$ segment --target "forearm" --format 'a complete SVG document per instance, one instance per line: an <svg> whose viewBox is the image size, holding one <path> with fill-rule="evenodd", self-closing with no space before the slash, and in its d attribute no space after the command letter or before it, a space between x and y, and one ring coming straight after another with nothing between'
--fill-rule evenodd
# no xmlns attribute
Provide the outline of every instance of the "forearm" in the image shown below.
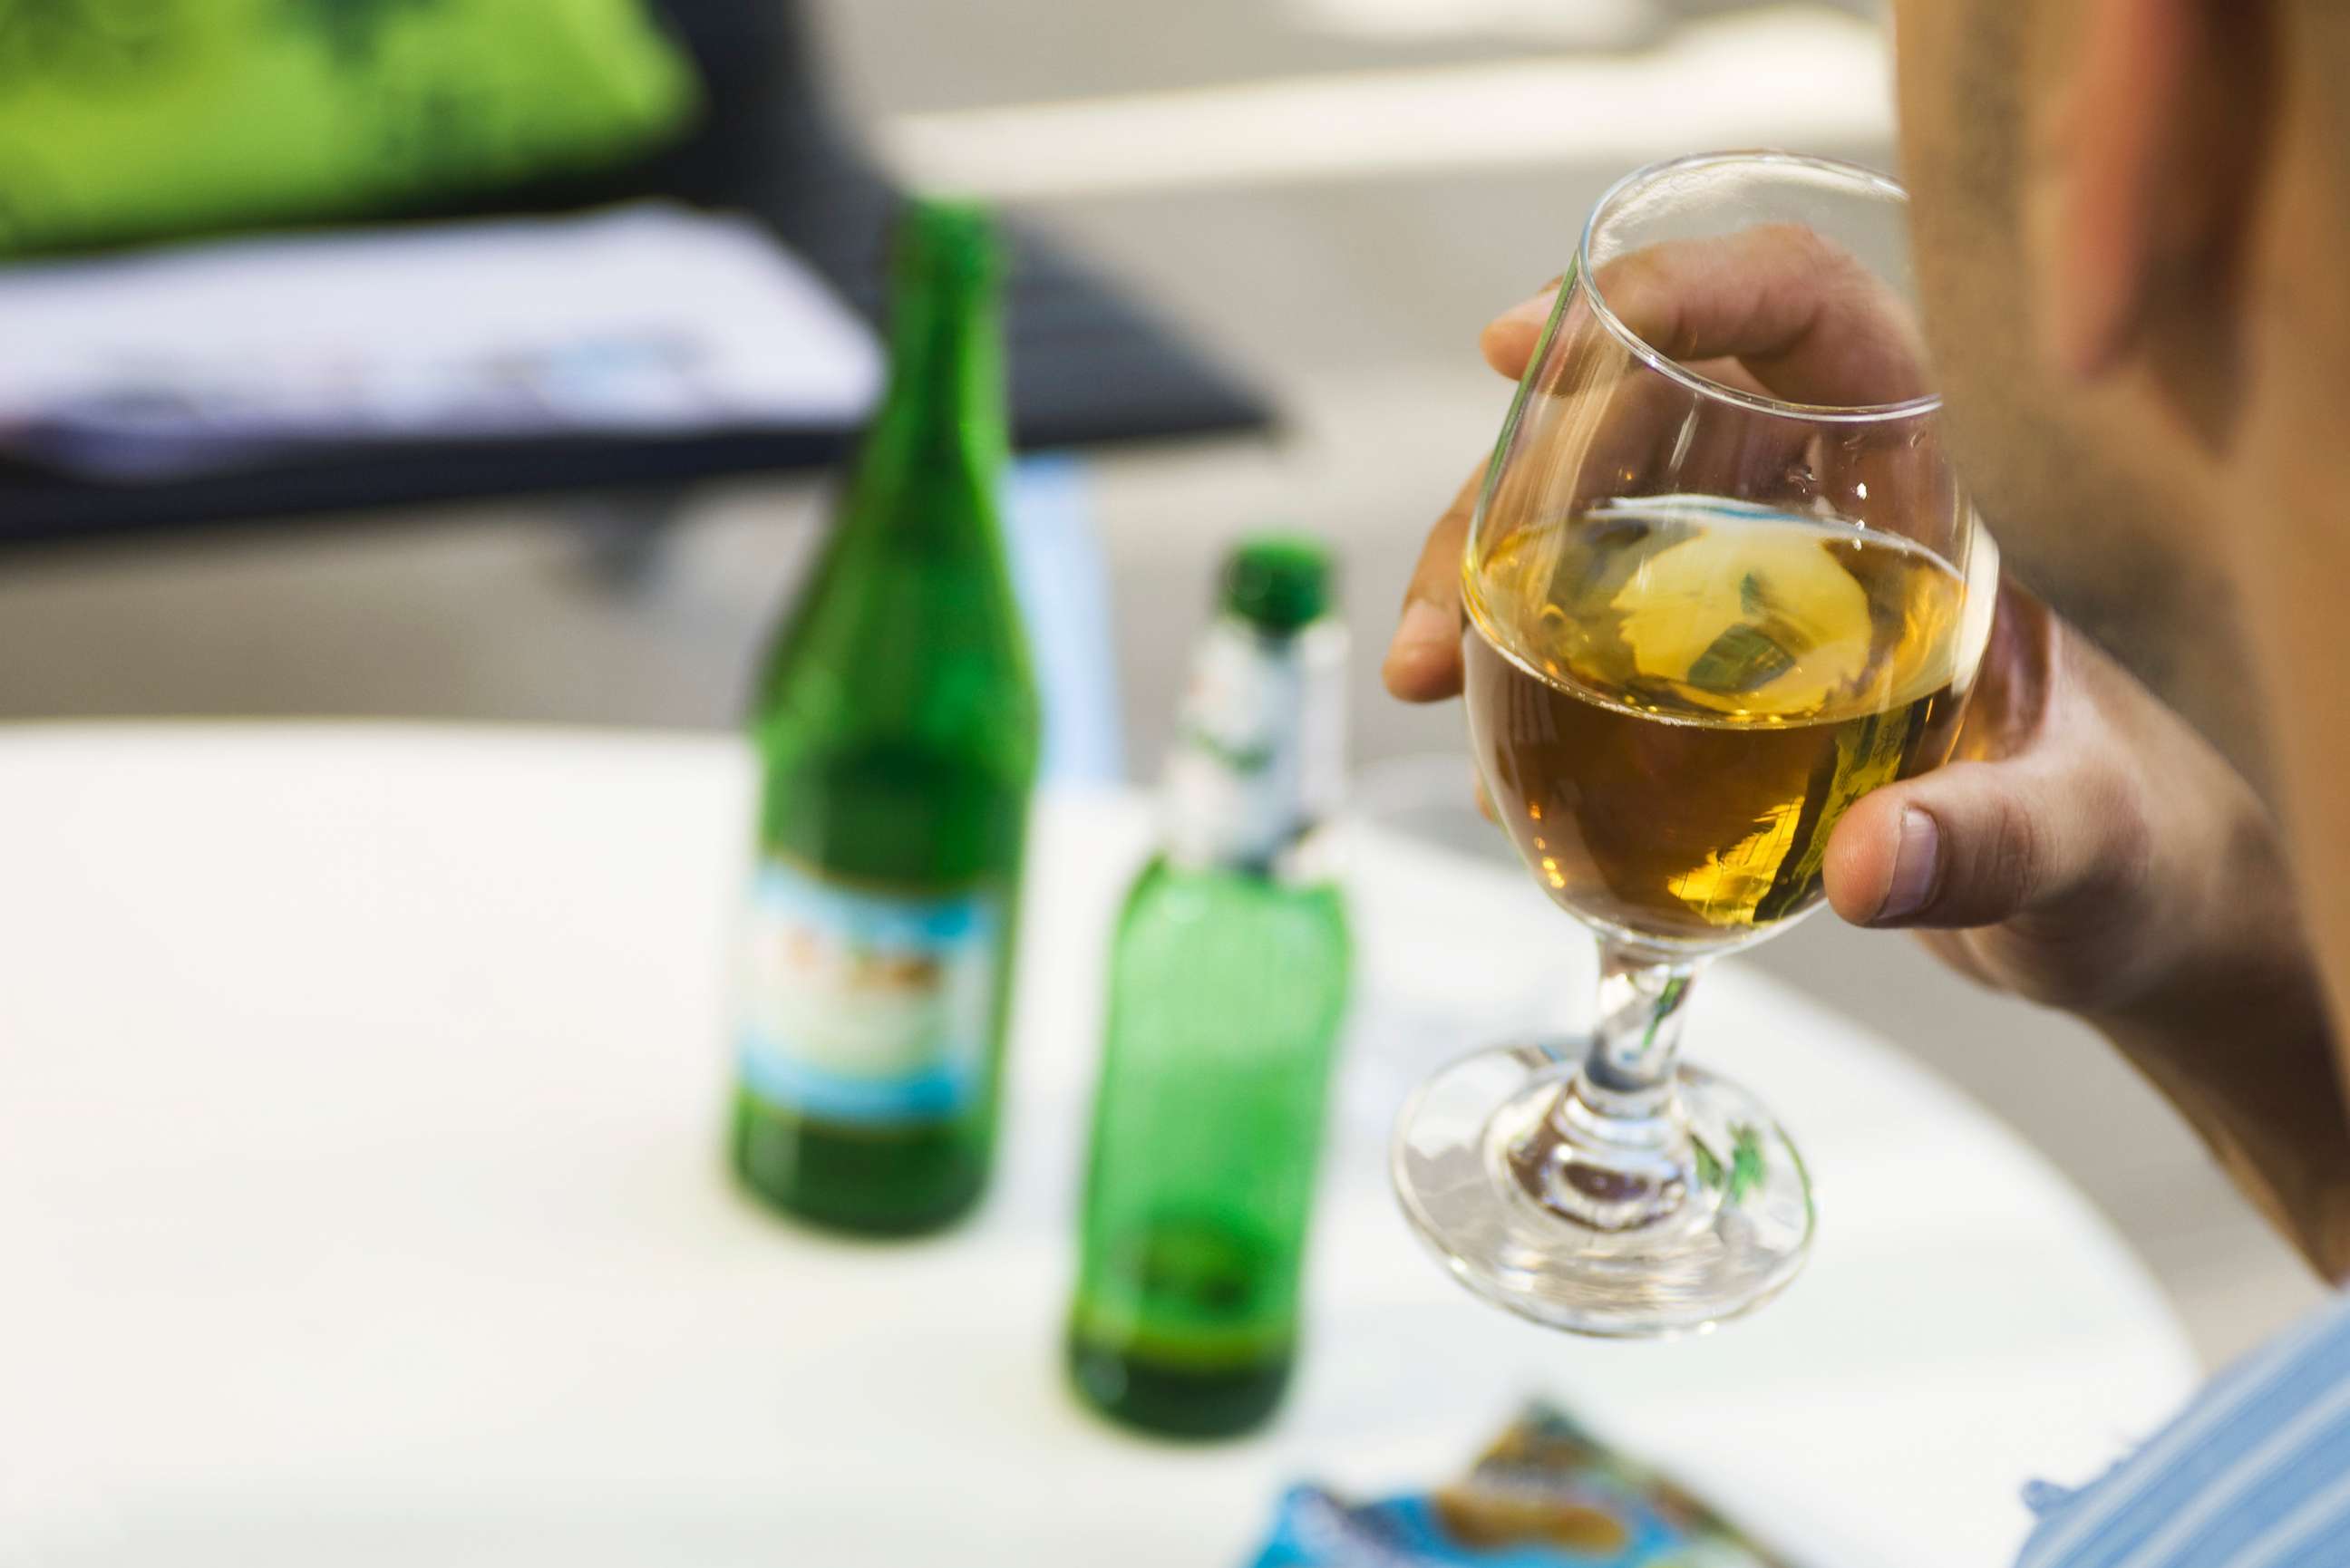
<svg viewBox="0 0 2350 1568"><path fill-rule="evenodd" d="M2182 1114L2235 1183L2327 1280L2350 1281L2350 1120L2323 992L2314 971L2294 962L2278 962L2275 950L2246 964L2224 981L2193 976L2125 1015L2090 1020Z"/></svg>
<svg viewBox="0 0 2350 1568"><path fill-rule="evenodd" d="M2107 702L2113 711L2136 714L2116 726L2117 753L2137 759L2147 846L2142 876L2126 879L2111 905L2091 901L2073 915L2084 929L2110 919L2131 934L2112 957L2130 981L2085 1013L2180 1111L2237 1185L2329 1281L2350 1279L2350 1117L2318 941L2295 873L2299 869L2272 809L2203 742L2156 722L2158 711Z"/></svg>
<svg viewBox="0 0 2350 1568"><path fill-rule="evenodd" d="M2333 1011L2350 996L2350 816L2340 810L2342 766L2350 757L2350 704L2339 674L2338 569L2350 565L2350 537L2331 525L2312 529L2304 548L2242 550L2245 577L2238 584L2272 713L2293 716L2273 729L2290 840L2263 807L2238 811L2203 860L2214 872L2175 903L2203 938L2150 1007L2101 1027L2194 1125L2234 1179L2330 1281L2350 1280L2350 1118ZM2338 512L2337 492L2328 487L2309 498L2312 517L2329 522Z"/></svg>

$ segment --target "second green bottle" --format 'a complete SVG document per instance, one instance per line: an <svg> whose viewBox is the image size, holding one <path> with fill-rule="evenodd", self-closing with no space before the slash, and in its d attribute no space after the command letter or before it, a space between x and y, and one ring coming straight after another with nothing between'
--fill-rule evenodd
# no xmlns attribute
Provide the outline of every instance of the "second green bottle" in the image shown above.
<svg viewBox="0 0 2350 1568"><path fill-rule="evenodd" d="M1301 1277L1333 1050L1344 1018L1351 965L1347 923L1321 829L1335 808L1343 772L1343 632L1329 616L1329 565L1318 545L1279 538L1245 545L1228 563L1221 615L1201 646L1167 782L1164 847L1131 888L1113 942L1107 1038L1096 1107L1069 1347L1072 1378L1087 1401L1127 1424L1178 1436L1223 1436L1257 1425L1278 1405L1296 1354Z"/></svg>

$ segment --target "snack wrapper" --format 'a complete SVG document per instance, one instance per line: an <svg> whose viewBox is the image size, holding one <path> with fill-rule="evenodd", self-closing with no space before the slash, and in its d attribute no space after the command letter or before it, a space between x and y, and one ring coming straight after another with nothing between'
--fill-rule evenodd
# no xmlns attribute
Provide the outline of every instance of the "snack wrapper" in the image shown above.
<svg viewBox="0 0 2350 1568"><path fill-rule="evenodd" d="M1480 1458L1465 1479L1432 1492L1356 1506L1318 1487L1298 1487L1283 1498L1273 1533L1253 1568L1794 1568L1788 1562L1752 1542L1714 1511L1668 1479L1607 1449L1554 1407L1533 1406Z"/></svg>

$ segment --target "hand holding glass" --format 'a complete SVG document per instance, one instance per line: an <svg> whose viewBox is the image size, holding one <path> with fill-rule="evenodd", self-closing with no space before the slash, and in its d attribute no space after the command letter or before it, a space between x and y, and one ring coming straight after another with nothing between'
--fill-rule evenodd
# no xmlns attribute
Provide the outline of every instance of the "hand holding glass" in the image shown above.
<svg viewBox="0 0 2350 1568"><path fill-rule="evenodd" d="M1553 899L1600 937L1599 1012L1588 1037L1486 1050L1438 1073L1404 1107L1393 1170L1408 1217L1467 1285L1528 1317L1586 1334L1645 1336L1700 1329L1767 1301L1798 1272L1814 1231L1810 1183L1795 1148L1752 1095L1678 1059L1679 1027L1693 980L1710 957L1762 940L1819 905L1826 843L1842 813L1866 791L1937 765L1949 755L1997 598L1997 554L1950 471L1912 309L1902 192L1889 179L1853 166L1772 153L1681 159L1627 177L1595 210L1503 429L1470 532L1463 568L1465 691L1474 755L1502 825Z"/></svg>

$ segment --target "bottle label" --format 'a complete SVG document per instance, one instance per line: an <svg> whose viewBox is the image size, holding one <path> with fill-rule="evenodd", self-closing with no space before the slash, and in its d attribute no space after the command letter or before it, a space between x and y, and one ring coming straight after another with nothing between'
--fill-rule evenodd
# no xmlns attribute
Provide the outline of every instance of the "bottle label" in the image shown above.
<svg viewBox="0 0 2350 1568"><path fill-rule="evenodd" d="M1342 785L1344 632L1334 623L1320 623L1292 638L1270 639L1228 619L1213 625L1199 647L1166 779L1167 843L1184 864L1262 865L1274 861L1334 812Z"/></svg>
<svg viewBox="0 0 2350 1568"><path fill-rule="evenodd" d="M744 954L745 1009L739 1064L744 1086L758 1098L827 1121L899 1127L951 1119L973 1105L983 1086L993 1023L996 961L1003 924L1001 897L978 893L931 898L896 896L829 884L794 866L769 860L754 883Z"/></svg>

